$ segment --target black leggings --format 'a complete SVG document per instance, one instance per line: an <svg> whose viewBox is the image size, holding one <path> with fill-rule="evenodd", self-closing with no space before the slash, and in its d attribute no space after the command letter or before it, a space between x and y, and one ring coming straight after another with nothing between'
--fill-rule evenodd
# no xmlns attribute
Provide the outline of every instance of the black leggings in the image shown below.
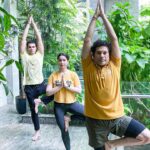
<svg viewBox="0 0 150 150"><path fill-rule="evenodd" d="M83 105L80 104L76 102L71 104L57 103L55 101L54 106L54 111L56 119L56 121L61 131L61 134L63 142L65 146L66 150L70 150L71 149L70 146L70 139L68 130L67 132L65 132L64 119L64 115L68 112L72 113L73 115L72 114L71 118L79 118L83 120L85 120L85 118L83 114L84 110L84 109Z"/></svg>
<svg viewBox="0 0 150 150"><path fill-rule="evenodd" d="M96 150L105 150L105 149L104 145L103 147L95 148L93 149Z"/></svg>
<svg viewBox="0 0 150 150"><path fill-rule="evenodd" d="M34 128L36 131L40 129L40 127L38 115L39 114L35 113L35 108L34 110L35 106L34 99L38 98L41 95L46 93L46 89L47 85L43 82L41 84L33 85L25 85L24 91L25 91L29 104L31 112L31 116L33 124L34 124ZM52 101L53 101L54 97L55 96L45 96L42 100L43 102L47 104L48 103Z"/></svg>

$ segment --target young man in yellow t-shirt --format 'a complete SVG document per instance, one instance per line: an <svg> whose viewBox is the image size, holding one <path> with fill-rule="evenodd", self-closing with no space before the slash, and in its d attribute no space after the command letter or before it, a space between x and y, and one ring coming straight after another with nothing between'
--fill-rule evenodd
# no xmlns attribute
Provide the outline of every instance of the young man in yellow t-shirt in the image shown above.
<svg viewBox="0 0 150 150"><path fill-rule="evenodd" d="M24 69L24 73L23 84L25 87L24 89L28 100L31 112L31 116L33 124L34 124L35 133L33 137L32 136L32 140L36 141L40 136L40 127L38 115L35 111L35 104L34 99L38 98L41 94L45 94L47 85L43 82L44 80L42 71L43 63L44 52L44 48L41 36L39 31L32 17L29 17L29 18L23 33L21 42L20 43L20 53L23 66ZM34 31L35 31L36 39L37 42L33 41L26 41L28 33L30 26L32 26ZM53 96L49 97L45 97L41 100L46 103L46 104L53 100Z"/></svg>
<svg viewBox="0 0 150 150"><path fill-rule="evenodd" d="M98 0L97 8L93 17L90 23L86 34L82 51L82 60L83 74L85 90L85 113L87 125L87 129L89 137L89 144L96 150L110 150L115 147L120 146L127 146L147 144L150 143L150 132L144 125L130 117L124 115L124 109L122 100L120 92L120 80L121 58L121 54L119 46L117 37L113 28L106 16L102 7L101 1ZM101 17L111 42L111 44L107 43L106 41L102 41L98 40L91 46L94 31L95 27L96 21L98 17ZM108 136L109 132L115 134L123 138L117 140L109 141Z"/></svg>

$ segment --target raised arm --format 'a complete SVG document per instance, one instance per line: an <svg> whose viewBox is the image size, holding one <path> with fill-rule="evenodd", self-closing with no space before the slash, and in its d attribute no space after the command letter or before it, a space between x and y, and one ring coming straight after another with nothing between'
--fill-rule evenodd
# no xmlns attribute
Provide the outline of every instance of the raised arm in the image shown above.
<svg viewBox="0 0 150 150"><path fill-rule="evenodd" d="M26 45L27 41L26 41L29 30L31 23L31 17L29 17L28 21L23 32L22 38L20 43L20 47L19 50L20 48L20 53L24 53L24 52L26 49Z"/></svg>
<svg viewBox="0 0 150 150"><path fill-rule="evenodd" d="M34 30L36 37L37 43L37 47L38 51L42 54L44 53L44 47L43 42L41 36L41 34L38 28L37 27L37 26L32 16L31 18L31 24Z"/></svg>
<svg viewBox="0 0 150 150"><path fill-rule="evenodd" d="M99 15L102 19L108 35L111 41L112 47L111 55L112 55L117 58L120 58L121 56L120 50L119 46L118 39L114 30L111 24L107 18L102 7L102 5L101 0L97 0L99 1L99 5L100 13Z"/></svg>
<svg viewBox="0 0 150 150"><path fill-rule="evenodd" d="M95 9L95 13L91 20L91 21L88 27L87 32L85 37L83 46L82 51L82 55L81 55L83 59L87 57L89 53L91 48L92 40L94 32L96 21L99 15L99 2L98 0L96 11Z"/></svg>

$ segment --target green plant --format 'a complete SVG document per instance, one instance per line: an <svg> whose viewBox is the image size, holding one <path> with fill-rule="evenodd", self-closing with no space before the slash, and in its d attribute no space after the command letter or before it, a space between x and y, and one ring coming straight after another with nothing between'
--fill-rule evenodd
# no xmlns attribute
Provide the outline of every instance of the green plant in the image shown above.
<svg viewBox="0 0 150 150"><path fill-rule="evenodd" d="M149 81L150 77L149 73L150 71L149 65L150 61L149 40L150 38L146 36L145 32L149 31L147 30L149 27L146 22L148 21L143 21L141 22L137 20L130 14L129 10L130 4L126 2L127 3L116 3L113 8L115 9L109 14L109 19L111 22L117 35L122 53L122 59L121 80L124 81ZM102 39L108 40L105 32L103 32L103 28L100 22L97 22L97 25L99 29L100 27L99 36ZM147 24L144 27L143 24ZM144 75L147 74L147 76Z"/></svg>
<svg viewBox="0 0 150 150"><path fill-rule="evenodd" d="M142 34L144 38L143 44L146 45L150 50L150 7L143 7L141 11L142 21L143 31L142 29Z"/></svg>
<svg viewBox="0 0 150 150"><path fill-rule="evenodd" d="M54 102L52 102L46 105L42 104L39 105L38 109L40 113L47 114L53 114L54 112L53 107L54 109Z"/></svg>
<svg viewBox="0 0 150 150"><path fill-rule="evenodd" d="M120 45L122 52L122 76L121 76L123 81L147 81L149 80L149 76L145 76L145 68L146 70L149 68L146 68L150 60L149 57L150 53L148 47L142 42L145 42L145 40L143 36L143 27L139 21L137 20L130 14L129 9L129 3L121 4L122 3L117 3L115 7L115 11L113 11L110 15L110 19L113 25L119 39Z"/></svg>
<svg viewBox="0 0 150 150"><path fill-rule="evenodd" d="M84 4L78 2L78 0L72 0L68 1L64 0L55 0L57 1L51 0L48 1L44 0L32 0L28 1L24 0L20 0L18 4L18 8L20 13L20 16L26 16L26 17L31 14L32 14L35 19L40 27L42 33L42 37L45 45L45 51L44 68L49 68L51 69L46 72L50 72L54 70L53 66L55 66L57 62L56 57L59 52L64 52L68 53L71 58L70 61L70 68L73 69L77 66L80 61L80 51L83 41L82 39L84 35L84 33L87 23L85 15L86 10L85 9L85 5L82 5Z"/></svg>
<svg viewBox="0 0 150 150"><path fill-rule="evenodd" d="M4 85L5 91L7 96L9 92L9 90L6 83L7 83L7 80L3 72L3 71L5 68L13 63L15 63L17 67L21 70L21 68L20 64L17 60L11 59L10 54L14 47L13 46L13 39L16 35L18 31L17 32L17 27L18 23L16 19L4 9L1 6L0 9L0 14L1 12L0 19L0 51L0 64L1 62L0 69L0 84ZM14 24L12 24L12 19L14 22Z"/></svg>

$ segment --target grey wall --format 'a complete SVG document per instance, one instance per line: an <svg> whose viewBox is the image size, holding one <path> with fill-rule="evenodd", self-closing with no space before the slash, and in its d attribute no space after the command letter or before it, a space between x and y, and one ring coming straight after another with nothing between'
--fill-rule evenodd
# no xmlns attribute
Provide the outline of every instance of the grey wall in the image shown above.
<svg viewBox="0 0 150 150"><path fill-rule="evenodd" d="M112 6L117 2L123 2L121 3L130 2L131 6L130 10L131 14L135 16L137 18L139 18L139 11L140 7L139 0L105 0L104 7L104 8L106 12L107 13L112 10Z"/></svg>
<svg viewBox="0 0 150 150"><path fill-rule="evenodd" d="M139 13L140 5L139 0L102 0L102 2L104 6L105 12L107 13L112 10L112 6L117 2L122 2L122 3L126 2L130 2L131 6L130 11L137 19L139 17ZM90 2L90 7L94 9L96 8L97 0L89 0Z"/></svg>

